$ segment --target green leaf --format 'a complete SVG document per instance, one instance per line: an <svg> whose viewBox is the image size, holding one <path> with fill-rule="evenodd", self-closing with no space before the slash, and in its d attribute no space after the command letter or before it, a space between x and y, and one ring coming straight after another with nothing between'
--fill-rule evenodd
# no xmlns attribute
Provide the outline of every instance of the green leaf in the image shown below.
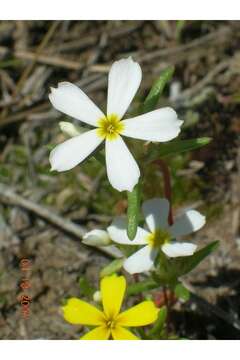
<svg viewBox="0 0 240 360"><path fill-rule="evenodd" d="M130 240L132 240L135 238L137 230L139 219L140 196L141 192L140 187L141 189L140 183L138 183L134 188L132 192L127 192L128 198L127 222L127 234Z"/></svg>
<svg viewBox="0 0 240 360"><path fill-rule="evenodd" d="M151 162L160 157L164 157L181 153L198 149L210 143L212 139L209 137L201 137L203 138L199 138L187 140L180 140L172 141L168 143L162 144L156 148L153 144L151 149L149 151L151 155L148 159L148 162Z"/></svg>
<svg viewBox="0 0 240 360"><path fill-rule="evenodd" d="M171 79L173 75L174 71L174 67L172 66L165 69L153 85L150 91L143 104L143 113L148 112L154 110L164 89L166 85Z"/></svg>
<svg viewBox="0 0 240 360"><path fill-rule="evenodd" d="M186 20L178 20L176 23L176 38L178 42L182 39L181 38L182 32L186 24Z"/></svg>
<svg viewBox="0 0 240 360"><path fill-rule="evenodd" d="M179 284L177 284L174 290L175 296L179 299L186 301L188 301L190 298L190 293L188 289L184 287L180 282Z"/></svg>
<svg viewBox="0 0 240 360"><path fill-rule="evenodd" d="M100 161L101 165L105 166L105 158L103 154L99 152L94 154L94 157L99 163Z"/></svg>
<svg viewBox="0 0 240 360"><path fill-rule="evenodd" d="M95 291L95 290L90 284L88 280L83 276L79 278L79 282L80 290L82 295L88 297L92 297Z"/></svg>
<svg viewBox="0 0 240 360"><path fill-rule="evenodd" d="M192 256L173 258L169 258L162 252L160 252L158 257L155 262L156 268L156 272L154 275L154 280L160 284L163 284L172 286L176 286L178 282L178 278L188 273L192 270L202 261L218 247L220 241L215 241L194 253Z"/></svg>
<svg viewBox="0 0 240 360"><path fill-rule="evenodd" d="M139 282L129 285L128 286L127 291L127 295L132 296L130 295L135 295L143 292L158 288L160 286L156 281L152 280L148 280L140 282Z"/></svg>
<svg viewBox="0 0 240 360"><path fill-rule="evenodd" d="M121 259L117 259L113 260L110 264L103 268L100 273L100 277L102 277L110 275L121 269L121 268L123 264L124 260L122 257Z"/></svg>
<svg viewBox="0 0 240 360"><path fill-rule="evenodd" d="M155 260L155 264L156 270L153 274L153 278L155 282L159 284L159 286L164 285L168 285L175 286L177 282L177 275L174 266L172 265L173 259L168 258L161 250Z"/></svg>
<svg viewBox="0 0 240 360"><path fill-rule="evenodd" d="M188 273L192 270L202 261L209 255L214 251L216 250L219 245L219 241L215 241L194 253L192 256L184 257L180 257L175 259L176 265L176 267L178 271L179 276L184 275Z"/></svg>
<svg viewBox="0 0 240 360"><path fill-rule="evenodd" d="M163 329L166 322L167 316L167 308L168 307L164 306L159 309L158 317L153 327L148 333L149 336L152 336L156 334L160 334Z"/></svg>

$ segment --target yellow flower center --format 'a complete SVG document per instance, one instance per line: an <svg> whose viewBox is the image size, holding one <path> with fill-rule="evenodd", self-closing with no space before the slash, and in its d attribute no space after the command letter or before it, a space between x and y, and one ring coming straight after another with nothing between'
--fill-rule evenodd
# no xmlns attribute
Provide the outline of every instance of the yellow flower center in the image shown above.
<svg viewBox="0 0 240 360"><path fill-rule="evenodd" d="M107 328L110 329L110 330L115 328L116 326L116 322L113 320L107 320L106 325Z"/></svg>
<svg viewBox="0 0 240 360"><path fill-rule="evenodd" d="M110 140L115 140L123 130L124 126L117 115L115 114L111 114L106 117L100 118L98 121L98 125L97 134L102 138Z"/></svg>
<svg viewBox="0 0 240 360"><path fill-rule="evenodd" d="M171 236L169 232L165 230L159 229L158 229L152 233L149 234L147 238L147 240L150 246L154 248L160 247L161 246L166 243L167 243L171 240Z"/></svg>

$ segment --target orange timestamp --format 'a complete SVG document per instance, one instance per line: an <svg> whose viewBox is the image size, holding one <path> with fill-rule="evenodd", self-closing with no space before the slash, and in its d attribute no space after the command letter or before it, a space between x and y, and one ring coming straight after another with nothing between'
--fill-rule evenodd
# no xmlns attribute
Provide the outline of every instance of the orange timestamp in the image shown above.
<svg viewBox="0 0 240 360"><path fill-rule="evenodd" d="M22 275L19 287L21 288L22 292L18 299L21 305L21 314L24 319L28 319L30 314L30 304L32 300L32 299L28 292L31 287L31 283L30 281L29 274L31 270L31 261L26 258L21 259L19 266L22 274Z"/></svg>

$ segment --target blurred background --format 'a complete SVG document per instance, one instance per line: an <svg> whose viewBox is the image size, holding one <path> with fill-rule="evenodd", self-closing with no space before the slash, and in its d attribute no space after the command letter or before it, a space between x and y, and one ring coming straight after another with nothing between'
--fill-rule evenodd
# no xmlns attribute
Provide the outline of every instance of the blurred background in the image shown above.
<svg viewBox="0 0 240 360"><path fill-rule="evenodd" d="M240 221L240 51L240 22L228 21L0 21L0 258L0 339L78 339L82 327L66 324L61 315L60 306L67 297L74 296L83 296L83 285L98 284L100 268L109 262L111 255L81 244L81 236L86 229L105 228L111 221L113 216L125 213L127 205L126 194L117 192L109 186L104 167L93 157L80 166L64 173L50 172L49 153L54 146L68 138L60 130L58 121L74 121L53 109L48 99L49 88L61 81L69 81L78 85L104 110L106 106L107 74L112 61L130 56L140 63L143 71L143 81L129 112L134 114L145 98L154 81L167 66L175 65L175 72L160 101L158 106L172 106L185 121L181 138L212 137L213 141L207 146L190 154L179 155L168 159L172 174L173 196L175 214L184 207L192 207L207 215L207 225L193 238L200 247L214 240L220 240L219 249L199 266L192 274L185 277L186 284L196 295L187 302L175 306L172 316L172 323L178 335L193 339L240 339L240 333ZM144 198L162 195L162 174L155 166L150 165L144 169ZM22 258L31 260L31 268L27 275L31 287L25 290L32 298L29 318L24 320L19 300L22 290L20 286L25 275L19 266ZM128 143L137 158L142 150L142 142L136 143L135 149L130 139Z"/></svg>

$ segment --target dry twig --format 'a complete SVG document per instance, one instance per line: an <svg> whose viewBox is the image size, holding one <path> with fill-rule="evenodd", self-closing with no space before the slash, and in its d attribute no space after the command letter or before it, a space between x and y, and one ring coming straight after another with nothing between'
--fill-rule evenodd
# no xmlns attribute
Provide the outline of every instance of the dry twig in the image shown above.
<svg viewBox="0 0 240 360"><path fill-rule="evenodd" d="M70 234L79 239L81 239L87 230L82 226L74 224L72 221L65 219L59 215L55 214L53 211L22 197L15 192L9 187L3 184L0 184L0 201L4 203L17 205L25 209L34 213L40 217L56 226L66 232ZM105 254L114 258L120 257L120 253L114 248L110 247L94 247L99 251Z"/></svg>

